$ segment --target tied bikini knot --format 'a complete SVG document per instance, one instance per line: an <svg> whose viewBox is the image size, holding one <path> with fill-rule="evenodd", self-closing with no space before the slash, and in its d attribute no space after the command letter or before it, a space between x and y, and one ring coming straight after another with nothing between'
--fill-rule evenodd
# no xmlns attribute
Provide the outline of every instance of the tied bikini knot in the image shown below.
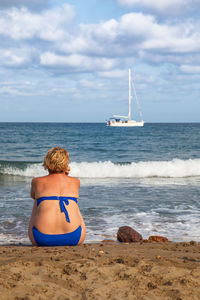
<svg viewBox="0 0 200 300"><path fill-rule="evenodd" d="M64 212L65 214L66 220L69 224L70 222L70 221L68 213L64 204L65 203L68 207L69 203L69 200L65 198L58 197L60 206L61 212Z"/></svg>

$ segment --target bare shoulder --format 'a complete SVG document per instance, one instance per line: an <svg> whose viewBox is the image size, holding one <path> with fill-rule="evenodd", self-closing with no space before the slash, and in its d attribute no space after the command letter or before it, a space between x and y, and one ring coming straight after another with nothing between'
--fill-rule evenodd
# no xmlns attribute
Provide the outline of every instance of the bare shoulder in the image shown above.
<svg viewBox="0 0 200 300"><path fill-rule="evenodd" d="M32 186L36 184L37 180L37 178L33 178L32 181Z"/></svg>
<svg viewBox="0 0 200 300"><path fill-rule="evenodd" d="M48 176L43 176L41 177L36 177L32 179L32 185L38 185L36 184L42 181L47 179L45 178Z"/></svg>
<svg viewBox="0 0 200 300"><path fill-rule="evenodd" d="M73 182L74 184L78 184L76 185L80 186L80 180L78 178L69 176L68 177L72 183Z"/></svg>
<svg viewBox="0 0 200 300"><path fill-rule="evenodd" d="M44 177L36 177L32 179L31 185L31 189L30 194L31 194L31 198L35 199L37 192L38 188L42 183L43 185L43 183L45 179L43 179L47 176L42 176Z"/></svg>

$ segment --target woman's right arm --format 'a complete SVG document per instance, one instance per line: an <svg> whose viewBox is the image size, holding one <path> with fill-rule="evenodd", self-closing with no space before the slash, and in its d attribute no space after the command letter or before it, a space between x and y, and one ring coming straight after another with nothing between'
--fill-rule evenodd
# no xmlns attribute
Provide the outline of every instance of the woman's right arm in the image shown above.
<svg viewBox="0 0 200 300"><path fill-rule="evenodd" d="M80 221L81 225L80 223L82 230L81 237L78 244L80 245L81 244L84 242L86 235L86 228L84 220L81 213L79 209L79 206L78 208L78 212L80 219Z"/></svg>

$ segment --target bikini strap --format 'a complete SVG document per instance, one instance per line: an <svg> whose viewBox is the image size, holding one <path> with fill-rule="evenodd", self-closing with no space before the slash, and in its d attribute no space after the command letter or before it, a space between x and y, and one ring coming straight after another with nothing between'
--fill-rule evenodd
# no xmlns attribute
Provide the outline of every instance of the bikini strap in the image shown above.
<svg viewBox="0 0 200 300"><path fill-rule="evenodd" d="M72 200L76 202L77 203L78 201L76 197L69 197L59 196L61 197L55 196L48 196L50 197L46 196L48 197L41 197L37 199L37 207L42 201L47 200L59 200L59 204L60 206L61 212L64 212L65 214L66 220L69 224L70 222L70 221L68 213L64 204L69 205L69 200Z"/></svg>

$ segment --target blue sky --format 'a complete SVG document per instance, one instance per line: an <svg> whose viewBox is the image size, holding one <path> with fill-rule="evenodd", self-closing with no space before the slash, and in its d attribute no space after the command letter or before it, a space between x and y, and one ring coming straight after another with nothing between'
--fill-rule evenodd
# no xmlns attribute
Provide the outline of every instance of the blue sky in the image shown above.
<svg viewBox="0 0 200 300"><path fill-rule="evenodd" d="M145 121L150 122L200 122L200 0L83 0L58 1L38 0L0 0L0 121L67 122L103 122L113 114L128 115L128 68L132 69L135 85Z"/></svg>

